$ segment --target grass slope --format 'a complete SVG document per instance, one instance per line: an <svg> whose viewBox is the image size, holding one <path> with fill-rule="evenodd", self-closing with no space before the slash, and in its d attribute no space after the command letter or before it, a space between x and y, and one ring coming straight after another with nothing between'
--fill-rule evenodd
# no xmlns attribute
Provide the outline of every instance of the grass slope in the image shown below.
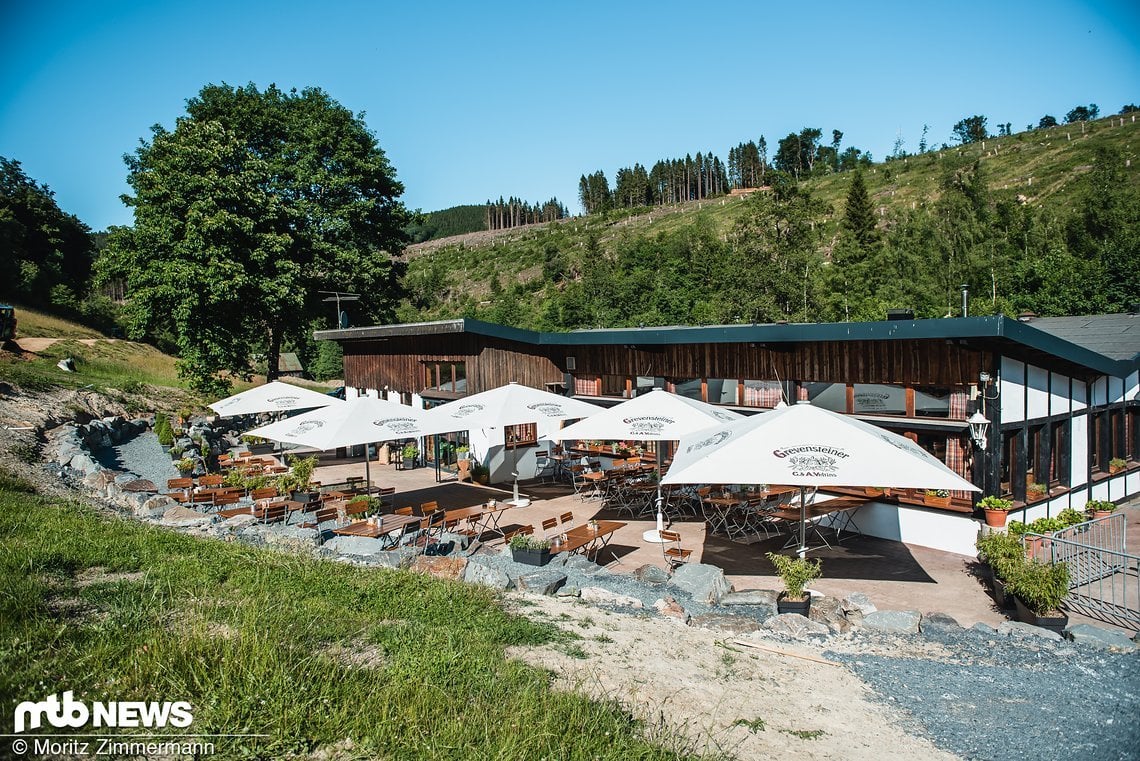
<svg viewBox="0 0 1140 761"><path fill-rule="evenodd" d="M603 253L625 236L655 236L701 225L727 236L741 216L742 198L715 198L672 206L623 210L547 224L440 239L408 248L408 281L414 298L400 309L400 318L407 321L460 316L494 297L491 282L497 278L502 285L543 278L542 264L549 250L575 254L590 247L592 239ZM1140 183L1140 125L1131 114L1086 123L1035 130L876 164L863 172L870 195L885 218L938 200L939 184L948 163L980 161L996 198L1023 196L1024 202L1054 211L1059 219L1070 211L1073 185L1090 167L1098 147L1116 148L1130 165L1125 169L1129 182ZM823 226L823 246L829 249L835 238L852 175L844 172L805 181L803 186L831 209L817 223Z"/></svg>
<svg viewBox="0 0 1140 761"><path fill-rule="evenodd" d="M0 701L5 707L72 689L84 701L187 700L195 717L189 732L263 734L263 738L217 739L217 758L271 758L320 752L327 758L652 759L677 757L672 752L645 740L637 723L621 709L550 688L550 674L504 658L504 647L556 641L558 630L504 613L490 591L403 571L367 570L229 543L203 540L103 516L81 506L48 501L0 472L0 537Z"/></svg>

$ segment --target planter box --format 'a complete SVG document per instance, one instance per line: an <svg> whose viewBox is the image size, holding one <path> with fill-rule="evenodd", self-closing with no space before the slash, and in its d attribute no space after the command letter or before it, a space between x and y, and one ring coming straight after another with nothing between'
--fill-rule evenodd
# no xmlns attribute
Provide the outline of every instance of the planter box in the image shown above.
<svg viewBox="0 0 1140 761"><path fill-rule="evenodd" d="M808 617L811 603L811 598L810 594L806 594L803 600L788 600L783 592L777 598L777 609L779 614L792 613Z"/></svg>
<svg viewBox="0 0 1140 761"><path fill-rule="evenodd" d="M309 503L317 501L319 498L319 492L311 491L294 491L291 495L292 501L304 503Z"/></svg>
<svg viewBox="0 0 1140 761"><path fill-rule="evenodd" d="M950 496L942 497L933 496L924 494L923 497L924 505L932 507L938 507L942 508L949 507L950 503Z"/></svg>
<svg viewBox="0 0 1140 761"><path fill-rule="evenodd" d="M1005 582L995 576L992 582L993 595L995 602L1000 609L1005 610L1014 610L1014 600L1013 596L1007 593Z"/></svg>
<svg viewBox="0 0 1140 761"><path fill-rule="evenodd" d="M1041 627L1062 635L1068 622L1067 615L1060 613L1054 616L1040 616L1032 611L1018 598L1014 596L1014 599L1019 621Z"/></svg>
<svg viewBox="0 0 1140 761"><path fill-rule="evenodd" d="M543 566L549 563L551 556L550 549L533 550L519 549L511 548L512 558L516 563L537 566Z"/></svg>

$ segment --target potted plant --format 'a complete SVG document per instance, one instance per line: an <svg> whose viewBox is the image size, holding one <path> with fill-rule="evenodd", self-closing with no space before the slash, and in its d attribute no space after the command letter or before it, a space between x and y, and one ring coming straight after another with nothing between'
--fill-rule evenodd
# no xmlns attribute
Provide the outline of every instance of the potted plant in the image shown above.
<svg viewBox="0 0 1140 761"><path fill-rule="evenodd" d="M1063 563L1049 564L1032 561L1021 565L1008 582L1008 589L1014 597L1019 620L1028 623L1062 633L1068 621L1067 616L1059 609L1069 589L1069 576L1067 566Z"/></svg>
<svg viewBox="0 0 1140 761"><path fill-rule="evenodd" d="M514 562L524 564L536 566L544 566L550 561L550 541L542 539L538 539L529 535L516 535L511 538L509 545Z"/></svg>
<svg viewBox="0 0 1140 761"><path fill-rule="evenodd" d="M1035 482L1026 486L1026 495L1027 501L1034 501L1042 499L1048 494L1048 487L1044 484Z"/></svg>
<svg viewBox="0 0 1140 761"><path fill-rule="evenodd" d="M1105 518L1112 514L1117 508L1116 504L1107 500L1091 500L1086 503L1085 508L1087 514L1093 519Z"/></svg>
<svg viewBox="0 0 1140 761"><path fill-rule="evenodd" d="M1061 522L1063 528L1067 528L1085 522L1087 519L1084 513L1070 507L1064 509L1056 516L1057 520Z"/></svg>
<svg viewBox="0 0 1140 761"><path fill-rule="evenodd" d="M950 503L950 498L949 491L944 489L928 489L924 491L923 500L925 505L935 507L948 507Z"/></svg>
<svg viewBox="0 0 1140 761"><path fill-rule="evenodd" d="M1109 474L1116 474L1125 470L1127 466L1127 461L1122 458L1116 457L1109 460Z"/></svg>
<svg viewBox="0 0 1140 761"><path fill-rule="evenodd" d="M979 506L984 510L986 525L991 527L1000 528L1006 525L1008 511L1013 507L1012 501L1001 497L991 495L985 497L979 501Z"/></svg>
<svg viewBox="0 0 1140 761"><path fill-rule="evenodd" d="M470 449L468 445L459 445L454 450L458 461L470 460Z"/></svg>
<svg viewBox="0 0 1140 761"><path fill-rule="evenodd" d="M995 602L1002 609L1013 608L1012 596L1006 594L1006 581L1013 576L1021 565L1025 563L1025 552L1019 535L1012 533L990 532L978 538L976 543L979 559L985 562L989 572L989 578Z"/></svg>
<svg viewBox="0 0 1140 761"><path fill-rule="evenodd" d="M489 483L490 472L488 466L477 464L472 467L471 471L473 480L480 484L485 485Z"/></svg>
<svg viewBox="0 0 1140 761"><path fill-rule="evenodd" d="M182 477L189 477L193 471L195 463L191 458L182 458L174 463L177 469Z"/></svg>
<svg viewBox="0 0 1140 761"><path fill-rule="evenodd" d="M811 582L821 577L821 560L809 561L805 558L791 558L769 552L766 556L773 564L784 585L784 590L777 598L778 613L797 613L806 617L809 613L811 599L805 588Z"/></svg>
<svg viewBox="0 0 1140 761"><path fill-rule="evenodd" d="M154 431L160 444L168 453L174 442L174 433L166 414L158 413L155 420Z"/></svg>
<svg viewBox="0 0 1140 761"><path fill-rule="evenodd" d="M318 462L317 456L302 458L290 455L287 462L291 466L289 485L292 500L298 502L313 502L319 498L319 491L308 489L311 479Z"/></svg>
<svg viewBox="0 0 1140 761"><path fill-rule="evenodd" d="M402 448L402 459L404 468L411 469L416 467L416 461L419 454L419 450L415 444L409 443Z"/></svg>

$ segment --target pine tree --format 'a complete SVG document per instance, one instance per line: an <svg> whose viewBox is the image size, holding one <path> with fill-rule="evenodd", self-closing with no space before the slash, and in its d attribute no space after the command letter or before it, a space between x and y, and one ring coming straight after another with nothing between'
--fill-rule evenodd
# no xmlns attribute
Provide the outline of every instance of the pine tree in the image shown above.
<svg viewBox="0 0 1140 761"><path fill-rule="evenodd" d="M862 171L856 170L853 175L850 189L847 196L843 226L863 248L874 245L878 239L873 205L866 187Z"/></svg>

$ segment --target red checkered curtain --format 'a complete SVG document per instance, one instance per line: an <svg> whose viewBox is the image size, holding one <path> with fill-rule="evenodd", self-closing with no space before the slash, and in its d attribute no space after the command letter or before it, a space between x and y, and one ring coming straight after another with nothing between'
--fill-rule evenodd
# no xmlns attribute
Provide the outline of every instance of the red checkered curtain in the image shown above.
<svg viewBox="0 0 1140 761"><path fill-rule="evenodd" d="M761 381L758 386L751 386L746 383L744 387L744 405L758 407L773 408L782 400L782 388L780 383L776 381Z"/></svg>
<svg viewBox="0 0 1140 761"><path fill-rule="evenodd" d="M969 480L966 465L966 445L965 434L948 435L946 442L946 465L957 474ZM951 419L962 420L966 419L967 395L964 390L955 390L950 393L949 400L949 415ZM954 491L952 497L969 498L969 492L961 491Z"/></svg>
<svg viewBox="0 0 1140 761"><path fill-rule="evenodd" d="M574 381L575 395L598 396L600 391L600 378L596 376L575 376Z"/></svg>
<svg viewBox="0 0 1140 761"><path fill-rule="evenodd" d="M808 389L804 386L797 386L797 401L809 401Z"/></svg>

